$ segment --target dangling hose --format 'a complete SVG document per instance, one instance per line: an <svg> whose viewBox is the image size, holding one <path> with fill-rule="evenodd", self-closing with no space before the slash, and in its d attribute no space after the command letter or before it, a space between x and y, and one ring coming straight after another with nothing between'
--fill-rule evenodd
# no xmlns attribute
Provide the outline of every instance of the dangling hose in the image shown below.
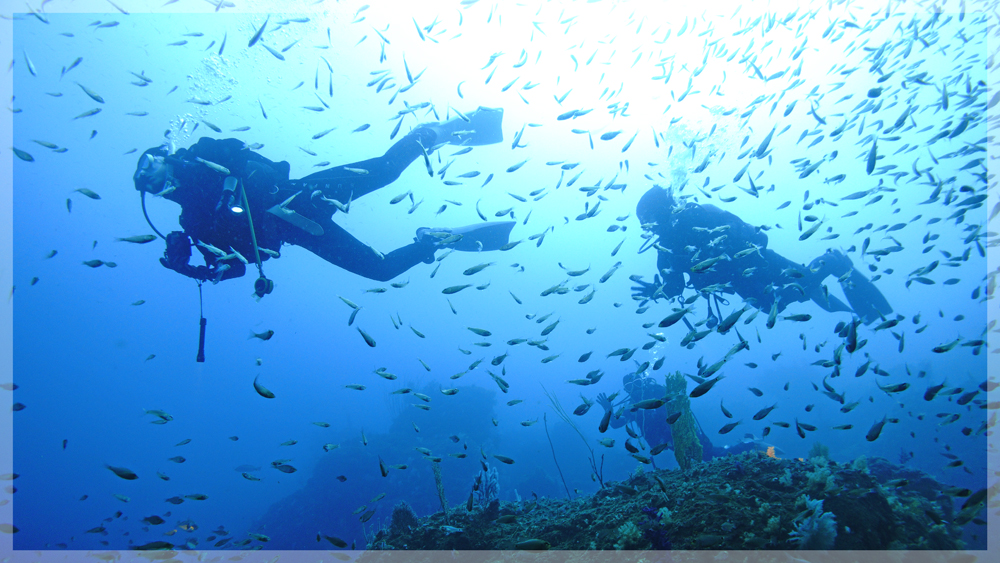
<svg viewBox="0 0 1000 563"><path fill-rule="evenodd" d="M207 320L203 315L203 305L202 284L202 280L196 280L199 292L199 345L196 357L196 362L202 363L205 361L204 350L206 331ZM141 190L141 203L144 216L147 222L157 235L166 241L166 237L155 228L150 219L146 207L145 198L146 190Z"/></svg>
<svg viewBox="0 0 1000 563"><path fill-rule="evenodd" d="M202 363L206 360L204 352L207 321L203 313L203 303L202 280L196 280L199 292L199 345L196 357L196 362ZM261 279L265 279L254 229L248 200L241 181L240 182L240 189L245 211L246 211L248 219L254 252L255 262ZM166 241L166 237L151 223L146 207L145 198L146 190L141 190L141 204L144 216L147 222L157 235Z"/></svg>
<svg viewBox="0 0 1000 563"><path fill-rule="evenodd" d="M202 280L197 280L197 282L199 293L199 313L200 317L199 346L196 361L202 363L205 361L204 350L206 330L207 320L203 315Z"/></svg>
<svg viewBox="0 0 1000 563"><path fill-rule="evenodd" d="M658 236L652 236L642 244L637 254L641 254L645 252L654 246L658 242L659 238Z"/></svg>
<svg viewBox="0 0 1000 563"><path fill-rule="evenodd" d="M248 200L242 181L240 181L240 189L243 201L245 211L246 211L249 223L251 236L255 257L256 264L261 278L265 277L262 270L262 263L259 254L259 249L257 243Z"/></svg>
<svg viewBox="0 0 1000 563"><path fill-rule="evenodd" d="M242 181L239 182L244 208L247 214L254 252L255 262L258 268L259 276L254 285L254 291L253 295L258 301L265 295L270 294L274 286L274 282L266 278L263 272L261 259L252 220L248 199Z"/></svg>
<svg viewBox="0 0 1000 563"><path fill-rule="evenodd" d="M166 240L165 236L157 230L155 226L152 223L149 217L146 209L145 198L146 191L141 189L141 202L142 210L149 226L153 229L155 233L163 239Z"/></svg>

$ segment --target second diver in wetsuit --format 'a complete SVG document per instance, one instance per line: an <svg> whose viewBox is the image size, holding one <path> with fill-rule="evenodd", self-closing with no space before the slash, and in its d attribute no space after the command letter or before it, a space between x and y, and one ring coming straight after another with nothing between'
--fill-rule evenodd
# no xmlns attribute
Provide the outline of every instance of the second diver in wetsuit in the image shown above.
<svg viewBox="0 0 1000 563"><path fill-rule="evenodd" d="M796 263L767 248L768 238L766 234L733 214L713 206L675 200L671 191L655 186L643 195L637 206L637 215L644 228L655 237L658 273L652 284L633 278L640 285L632 288L637 299L676 298L689 286L707 296L736 293L761 312L782 311L789 303L813 301L824 310L851 312L867 324L893 312L891 306L871 281L853 267L851 260L841 251L829 250L806 266ZM838 280L850 305L830 294L823 282L830 275ZM709 326L713 328L721 317L710 310Z"/></svg>

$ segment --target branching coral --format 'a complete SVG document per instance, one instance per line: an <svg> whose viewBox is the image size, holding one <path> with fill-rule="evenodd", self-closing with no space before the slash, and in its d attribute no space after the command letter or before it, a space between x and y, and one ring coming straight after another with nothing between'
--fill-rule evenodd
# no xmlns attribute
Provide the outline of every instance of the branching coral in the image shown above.
<svg viewBox="0 0 1000 563"><path fill-rule="evenodd" d="M393 508L389 527L392 534L398 535L406 532L418 526L419 522L414 511L405 501L402 501Z"/></svg>
<svg viewBox="0 0 1000 563"><path fill-rule="evenodd" d="M474 491L475 500L480 507L484 509L494 500L499 499L498 473L496 467L489 467L487 463L488 472L481 470L476 479L479 485L477 490Z"/></svg>

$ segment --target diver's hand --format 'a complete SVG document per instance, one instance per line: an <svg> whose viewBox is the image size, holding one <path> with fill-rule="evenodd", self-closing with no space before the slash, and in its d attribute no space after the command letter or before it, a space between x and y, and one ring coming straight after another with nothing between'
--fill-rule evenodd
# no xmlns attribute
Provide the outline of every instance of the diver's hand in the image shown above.
<svg viewBox="0 0 1000 563"><path fill-rule="evenodd" d="M633 279L633 281L639 285L631 287L633 297L637 299L651 299L655 302L664 295L658 293L658 291L662 285L662 282L658 274L654 276L654 282L652 283L642 281L638 279Z"/></svg>
<svg viewBox="0 0 1000 563"><path fill-rule="evenodd" d="M183 232L175 231L168 234L166 238L166 246L161 263L168 268L177 271L188 266L192 254L191 249L192 243L189 236Z"/></svg>
<svg viewBox="0 0 1000 563"><path fill-rule="evenodd" d="M163 266L185 276L204 281L210 278L212 274L211 269L205 266L192 267L189 263L192 254L191 249L192 244L188 235L182 232L175 231L168 234L166 238L167 245L163 256L159 260Z"/></svg>
<svg viewBox="0 0 1000 563"><path fill-rule="evenodd" d="M605 393L601 393L596 397L596 402L606 411L612 410L613 406L612 402Z"/></svg>

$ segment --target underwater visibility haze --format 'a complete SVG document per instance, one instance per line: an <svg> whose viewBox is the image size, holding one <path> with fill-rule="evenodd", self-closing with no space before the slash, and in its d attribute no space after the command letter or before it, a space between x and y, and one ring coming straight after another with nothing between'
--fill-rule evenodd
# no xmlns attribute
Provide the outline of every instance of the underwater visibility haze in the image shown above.
<svg viewBox="0 0 1000 563"><path fill-rule="evenodd" d="M708 549L987 549L987 435L995 422L995 381L988 381L987 308L997 282L986 264L998 202L987 196L988 124L1000 96L990 82L996 14L988 2L718 2L699 6L623 1L260 2L181 0L154 7L121 1L75 6L54 0L13 15L12 61L13 155L13 377L0 392L12 397L13 461L1 502L14 506L5 528L17 550ZM360 178L379 172L353 166L436 127L398 179L371 193L338 197L303 179L293 204L251 214L260 242L275 225L307 241L314 224L291 209L321 200L335 224L382 254L416 242L431 253L392 279L367 279L284 239L257 268L254 252L202 244L190 263L201 266L203 252L247 275L198 283L163 266L164 235L177 230L181 208L167 191L140 194L132 180L145 150L181 156L202 138L232 139L273 163L287 162L293 181L341 165ZM514 222L507 241L479 248L446 230L498 221ZM218 162L187 157L217 191L230 171ZM497 139L471 129L486 108L503 110ZM636 215L645 194L675 204ZM275 284L270 294L253 295L259 273ZM211 212L236 217L244 238L251 227L224 205ZM196 362L202 325L204 361Z"/></svg>

